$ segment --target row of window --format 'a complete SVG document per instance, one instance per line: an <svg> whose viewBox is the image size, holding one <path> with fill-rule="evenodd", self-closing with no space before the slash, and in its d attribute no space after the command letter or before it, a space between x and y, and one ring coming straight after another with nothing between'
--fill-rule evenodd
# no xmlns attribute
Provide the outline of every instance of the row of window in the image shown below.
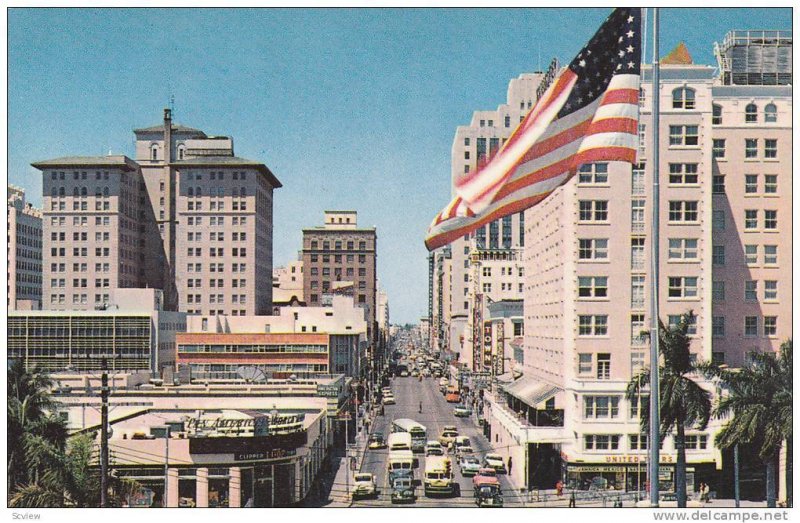
<svg viewBox="0 0 800 523"><path fill-rule="evenodd" d="M348 263L353 263L355 260L355 255L351 254L346 255L333 255L333 263L343 263L343 259ZM319 254L310 254L310 262L315 263L319 262L320 258ZM331 255L321 255L322 263L331 263ZM367 259L367 256L363 254L358 254L358 263L366 263Z"/></svg>
<svg viewBox="0 0 800 523"><path fill-rule="evenodd" d="M214 273L221 273L225 272L225 263L212 263L209 264L209 272ZM246 263L231 263L231 270L233 273L246 272L247 267ZM199 273L203 271L203 263L189 263L187 266L187 272L195 272Z"/></svg>
<svg viewBox="0 0 800 523"><path fill-rule="evenodd" d="M513 288L513 283L501 283L500 291L512 291L514 287ZM492 283L483 283L482 288L484 293L492 293ZM524 287L522 283L518 283L518 292L523 292ZM467 289L464 289L466 296L467 292Z"/></svg>
<svg viewBox="0 0 800 523"><path fill-rule="evenodd" d="M225 216L208 216L210 226L225 226ZM200 216L189 216L187 219L187 223L190 227L195 225L200 226L204 225L204 217ZM234 216L230 218L233 226L243 225L247 225L247 216Z"/></svg>
<svg viewBox="0 0 800 523"><path fill-rule="evenodd" d="M314 290L319 289L320 282L315 280L310 282L310 289ZM358 290L367 290L367 285L366 281L358 281ZM326 281L322 281L322 291L326 291L330 290L330 283L332 282Z"/></svg>
<svg viewBox="0 0 800 523"><path fill-rule="evenodd" d="M354 250L355 241L348 241L344 242L338 240L333 242L334 250L342 250L344 245L346 248L346 250ZM310 249L315 250L319 249L319 240L311 240L310 245ZM322 241L322 250L331 250L331 241ZM367 250L367 241L358 241L358 250Z"/></svg>
<svg viewBox="0 0 800 523"><path fill-rule="evenodd" d="M87 171L73 171L72 176L72 180L88 180L88 175ZM63 171L51 171L50 175L52 180L66 180L66 173ZM109 171L95 171L95 180L109 180Z"/></svg>
<svg viewBox="0 0 800 523"><path fill-rule="evenodd" d="M88 294L72 294L72 304L88 304ZM56 293L50 295L50 304L66 304L66 298L65 294L54 294ZM94 304L109 303L109 294L94 294Z"/></svg>
<svg viewBox="0 0 800 523"><path fill-rule="evenodd" d="M201 181L203 178L203 171L187 171L186 176L189 181ZM211 180L216 180L223 181L225 178L225 171L210 171L209 176ZM231 174L233 180L247 180L247 171L233 171ZM164 191L163 183L160 190Z"/></svg>
<svg viewBox="0 0 800 523"><path fill-rule="evenodd" d="M66 288L66 278L53 278L50 280L51 288ZM85 278L73 278L72 283L72 288L84 288L88 287L88 280ZM110 287L110 280L107 278L96 278L94 286L100 288L106 288Z"/></svg>
<svg viewBox="0 0 800 523"><path fill-rule="evenodd" d="M198 278L189 278L186 280L188 288L202 288L202 279ZM213 278L208 280L209 287L214 288L224 288L225 286L224 279L217 279ZM231 288L242 288L246 287L247 283L246 279L237 279L235 278L231 280Z"/></svg>
<svg viewBox="0 0 800 523"><path fill-rule="evenodd" d="M778 316L764 316L762 321L759 316L744 316L744 336L750 338L759 337L759 323L761 323L761 332L764 337L777 337ZM726 334L726 321L724 316L712 316L712 335L715 337L724 337Z"/></svg>
<svg viewBox="0 0 800 523"><path fill-rule="evenodd" d="M180 344L178 347L178 353L326 353L328 349L326 345L304 344L257 344L253 345L247 344L232 344L218 345L196 344Z"/></svg>
<svg viewBox="0 0 800 523"><path fill-rule="evenodd" d="M322 277L331 275L331 267L322 267L321 269ZM310 276L319 276L319 267L310 267ZM358 276L363 277L367 275L367 269L364 267L360 267L358 270ZM347 276L354 276L354 268L348 267L345 272ZM342 268L334 268L334 276L342 276Z"/></svg>
<svg viewBox="0 0 800 523"><path fill-rule="evenodd" d="M673 89L672 96L672 108L691 110L696 108L696 98L694 89L686 87ZM759 111L758 106L754 103L750 103L745 106L744 117L744 123L758 123L758 115ZM764 106L763 112L764 122L769 123L773 123L777 121L777 106L770 102ZM723 123L722 118L722 106L713 103L712 108L712 125L720 125ZM644 92L640 88L640 106L644 101Z"/></svg>
<svg viewBox="0 0 800 523"><path fill-rule="evenodd" d="M208 192L207 196L214 198L215 197L221 198L226 196L225 192L225 188L217 186L208 188ZM247 187L232 187L230 190L230 196L235 197L244 197L248 196L248 192ZM187 197L203 197L203 188L199 186L195 187L187 187ZM163 204L163 197L162 199L162 206Z"/></svg>
<svg viewBox="0 0 800 523"><path fill-rule="evenodd" d="M189 247L187 250L187 257L199 257L203 256L203 249L198 247L198 248ZM243 248L233 247L230 254L234 257L247 257L247 248ZM225 256L225 248L219 248L211 247L208 254L212 257L221 257Z"/></svg>
<svg viewBox="0 0 800 523"><path fill-rule="evenodd" d="M213 304L225 304L225 294L218 294L210 293L205 295L208 299L208 303ZM203 303L203 294L186 294L186 302L190 304L199 304ZM247 303L247 294L233 294L230 301L234 304L243 304Z"/></svg>
<svg viewBox="0 0 800 523"><path fill-rule="evenodd" d="M225 200L212 200L209 204L209 211L225 211ZM242 201L232 200L231 205L233 211L247 211L247 200L240 200ZM190 201L187 202L187 211L203 211L203 201ZM161 219L163 219L163 208L160 212Z"/></svg>
<svg viewBox="0 0 800 523"><path fill-rule="evenodd" d="M768 159L776 159L778 154L778 139L763 139L763 158ZM755 138L747 138L745 141L745 159L758 159L759 139ZM712 158L723 159L726 157L726 139L712 139Z"/></svg>
<svg viewBox="0 0 800 523"><path fill-rule="evenodd" d="M203 241L203 232L187 232L187 241L196 241L198 242ZM225 232L209 232L209 241L225 241ZM231 235L233 241L247 241L247 232L233 232Z"/></svg>
<svg viewBox="0 0 800 523"><path fill-rule="evenodd" d="M584 450L591 451L604 451L623 450L620 446L620 442L623 435L615 434L584 434ZM684 438L685 449L690 451L699 450L706 450L708 443L708 435L686 435ZM632 434L628 436L628 451L645 450L647 447L647 436L640 434Z"/></svg>

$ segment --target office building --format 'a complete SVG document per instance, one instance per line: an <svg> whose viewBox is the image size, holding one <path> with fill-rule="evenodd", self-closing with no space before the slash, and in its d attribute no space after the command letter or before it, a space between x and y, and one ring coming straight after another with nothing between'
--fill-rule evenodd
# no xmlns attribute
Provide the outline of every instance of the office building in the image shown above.
<svg viewBox="0 0 800 523"><path fill-rule="evenodd" d="M42 289L42 212L26 201L24 189L9 185L8 190L7 215L7 305L9 310L20 309L41 309Z"/></svg>

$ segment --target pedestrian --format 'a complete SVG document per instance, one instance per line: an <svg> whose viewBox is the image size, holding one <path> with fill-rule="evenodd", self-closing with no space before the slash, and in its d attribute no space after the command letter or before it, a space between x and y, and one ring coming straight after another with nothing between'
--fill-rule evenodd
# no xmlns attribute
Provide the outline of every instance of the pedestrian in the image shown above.
<svg viewBox="0 0 800 523"><path fill-rule="evenodd" d="M563 482L560 480L558 480L555 486L556 490L557 496L561 497L563 494Z"/></svg>
<svg viewBox="0 0 800 523"><path fill-rule="evenodd" d="M508 467L507 465L508 470L508 474L511 475L512 471L512 465L513 465L511 456L509 456L508 461Z"/></svg>
<svg viewBox="0 0 800 523"><path fill-rule="evenodd" d="M576 496L574 488L573 487L573 491L572 491L569 503L569 507L572 508L576 507Z"/></svg>

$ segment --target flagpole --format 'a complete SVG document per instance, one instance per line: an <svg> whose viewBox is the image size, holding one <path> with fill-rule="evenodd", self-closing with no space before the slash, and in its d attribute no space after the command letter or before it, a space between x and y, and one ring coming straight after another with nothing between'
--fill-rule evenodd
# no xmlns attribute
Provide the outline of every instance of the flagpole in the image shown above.
<svg viewBox="0 0 800 523"><path fill-rule="evenodd" d="M652 155L653 189L651 231L651 298L650 361L650 427L648 469L649 467L650 505L657 508L659 502L659 465L660 425L659 402L660 395L659 384L659 265L659 156L659 38L659 8L653 8L653 53L652 76Z"/></svg>

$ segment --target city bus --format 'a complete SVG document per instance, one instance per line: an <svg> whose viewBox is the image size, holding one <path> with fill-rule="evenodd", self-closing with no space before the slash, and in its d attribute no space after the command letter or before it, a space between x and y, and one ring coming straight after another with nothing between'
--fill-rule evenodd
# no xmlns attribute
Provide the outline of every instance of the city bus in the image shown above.
<svg viewBox="0 0 800 523"><path fill-rule="evenodd" d="M424 452L427 439L426 427L411 419L402 419L397 419L392 422L392 433L408 433L411 438L411 450L414 452Z"/></svg>
<svg viewBox="0 0 800 523"><path fill-rule="evenodd" d="M396 432L389 435L387 444L389 451L400 450L405 450L412 451L412 442L411 435L407 433L403 432Z"/></svg>

